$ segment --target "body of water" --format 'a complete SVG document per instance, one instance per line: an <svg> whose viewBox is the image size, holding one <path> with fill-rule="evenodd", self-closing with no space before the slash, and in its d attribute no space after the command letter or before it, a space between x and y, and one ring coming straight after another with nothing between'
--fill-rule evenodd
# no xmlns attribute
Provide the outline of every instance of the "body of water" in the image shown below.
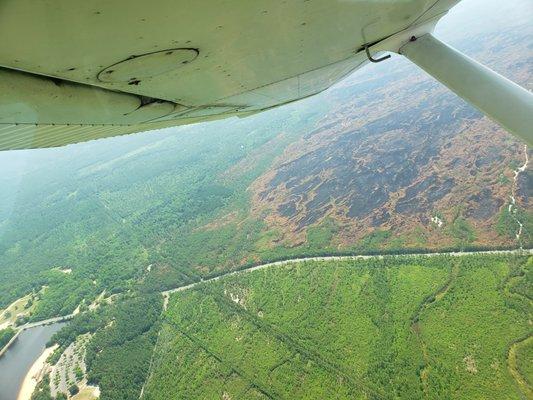
<svg viewBox="0 0 533 400"><path fill-rule="evenodd" d="M30 368L45 349L45 345L56 331L65 325L64 322L45 326L41 326L28 329L22 332L6 353L0 359L0 400L16 400L23 381Z"/></svg>

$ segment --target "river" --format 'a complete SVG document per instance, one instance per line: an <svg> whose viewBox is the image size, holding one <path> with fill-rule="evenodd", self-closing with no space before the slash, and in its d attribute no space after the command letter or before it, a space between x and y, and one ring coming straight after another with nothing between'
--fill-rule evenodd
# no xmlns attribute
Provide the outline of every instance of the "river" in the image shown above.
<svg viewBox="0 0 533 400"><path fill-rule="evenodd" d="M45 349L45 345L56 331L66 324L62 322L49 325L33 327L23 331L9 349L0 359L0 400L16 400L23 381L27 373L33 364Z"/></svg>

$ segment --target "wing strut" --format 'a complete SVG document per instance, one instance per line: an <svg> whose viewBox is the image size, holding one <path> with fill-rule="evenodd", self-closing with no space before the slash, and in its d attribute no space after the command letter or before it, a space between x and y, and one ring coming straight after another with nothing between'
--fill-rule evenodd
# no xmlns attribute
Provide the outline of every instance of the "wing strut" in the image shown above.
<svg viewBox="0 0 533 400"><path fill-rule="evenodd" d="M408 43L401 47L399 52L464 99L501 125L510 132L525 141L529 146L533 146L533 94L527 90L447 45L428 33L418 38L412 37Z"/></svg>

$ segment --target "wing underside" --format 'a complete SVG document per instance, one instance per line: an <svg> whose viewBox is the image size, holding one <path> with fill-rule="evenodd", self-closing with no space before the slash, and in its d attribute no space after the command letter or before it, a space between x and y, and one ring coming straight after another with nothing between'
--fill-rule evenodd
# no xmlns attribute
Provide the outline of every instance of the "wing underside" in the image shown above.
<svg viewBox="0 0 533 400"><path fill-rule="evenodd" d="M365 45L373 46L396 34L438 19L459 0L362 0L339 1L321 0L292 2L267 0L247 1L235 0L223 2L211 0L194 2L183 0L127 1L33 0L5 0L0 6L0 36L15 38L0 44L0 150L57 146L99 138L238 115L243 116L319 93L366 63Z"/></svg>
<svg viewBox="0 0 533 400"><path fill-rule="evenodd" d="M443 60L424 66L436 56L423 56L434 48L410 42L412 37L422 37L432 32L436 23L458 0L320 0L297 2L264 0L248 1L234 0L223 2L212 0L193 2L182 0L128 1L34 0L5 0L0 6L0 36L18 38L0 44L0 150L62 146L71 143L234 116L245 116L319 93L369 61L371 55L385 50L402 53L517 135L531 141L523 127L532 122L523 117L523 110L531 108L531 93L513 87L506 92L521 105L513 115L502 116L497 107L486 106L486 96L468 95L475 87L453 80L462 73L457 67L436 71ZM490 93L493 98L507 86L495 75L487 74L482 85L497 85ZM448 57L452 67L464 58L453 58L454 53L440 51L438 57ZM472 79L483 69L470 69Z"/></svg>

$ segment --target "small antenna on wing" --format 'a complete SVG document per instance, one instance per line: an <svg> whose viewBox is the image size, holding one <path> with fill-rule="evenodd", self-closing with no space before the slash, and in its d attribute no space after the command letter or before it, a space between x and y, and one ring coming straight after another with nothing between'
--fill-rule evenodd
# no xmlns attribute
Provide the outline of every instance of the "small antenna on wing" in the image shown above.
<svg viewBox="0 0 533 400"><path fill-rule="evenodd" d="M370 55L369 47L377 43L371 43L367 42L366 34L365 33L365 29L372 25L377 23L380 19L377 19L362 27L361 32L362 37L365 42L363 46L365 50L367 56L369 60L370 61L374 63L378 63L390 58L391 56L392 55L387 55L377 59L373 58L371 54Z"/></svg>
<svg viewBox="0 0 533 400"><path fill-rule="evenodd" d="M369 50L369 46L370 45L366 44L364 46L366 54L369 60L374 63L378 63L386 60L387 59L391 58L391 55L386 55L377 59L373 58Z"/></svg>

